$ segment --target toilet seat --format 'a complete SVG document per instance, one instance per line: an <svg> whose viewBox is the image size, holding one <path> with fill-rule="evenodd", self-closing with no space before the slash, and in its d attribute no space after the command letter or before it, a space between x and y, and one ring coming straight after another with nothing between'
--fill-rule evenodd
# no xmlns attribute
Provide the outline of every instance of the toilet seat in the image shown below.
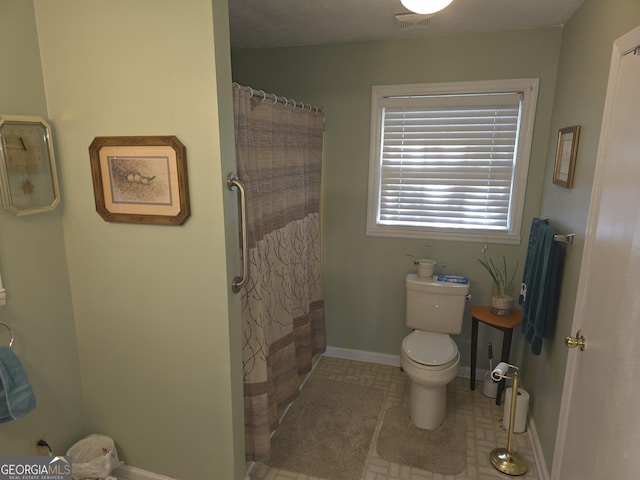
<svg viewBox="0 0 640 480"><path fill-rule="evenodd" d="M448 367L455 363L459 357L459 352L456 344L450 336L446 334L420 331L414 331L404 338L402 344L402 349L409 359L428 369L430 368L440 370Z"/></svg>

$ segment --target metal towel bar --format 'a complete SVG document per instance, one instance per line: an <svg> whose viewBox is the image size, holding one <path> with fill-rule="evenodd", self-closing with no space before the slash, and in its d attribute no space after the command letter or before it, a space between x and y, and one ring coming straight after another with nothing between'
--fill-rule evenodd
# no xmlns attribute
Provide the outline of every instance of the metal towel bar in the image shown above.
<svg viewBox="0 0 640 480"><path fill-rule="evenodd" d="M571 245L573 244L575 237L575 233L568 233L570 234L563 235L555 234L553 238L555 240L553 241L564 243ZM549 217L544 217L543 216L542 221L548 225L549 223Z"/></svg>
<svg viewBox="0 0 640 480"><path fill-rule="evenodd" d="M230 190L238 189L240 201L240 216L239 220L241 233L241 244L242 274L233 278L232 285L232 289L233 293L238 293L243 285L248 281L249 271L247 241L246 205L246 193L244 184L235 173L231 173L227 179L227 185Z"/></svg>
<svg viewBox="0 0 640 480"><path fill-rule="evenodd" d="M573 244L575 236L574 232L566 235L557 235L559 234L554 235L554 241L559 242L570 244Z"/></svg>
<svg viewBox="0 0 640 480"><path fill-rule="evenodd" d="M9 347L12 347L14 341L14 337L13 332L9 325L1 321L0 320L0 325L1 325L7 328L9 332L10 336Z"/></svg>

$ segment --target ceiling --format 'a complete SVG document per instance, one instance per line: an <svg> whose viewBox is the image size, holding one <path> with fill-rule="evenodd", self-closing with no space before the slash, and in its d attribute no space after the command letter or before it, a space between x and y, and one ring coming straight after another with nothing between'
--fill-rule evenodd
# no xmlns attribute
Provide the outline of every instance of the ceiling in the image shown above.
<svg viewBox="0 0 640 480"><path fill-rule="evenodd" d="M231 39L232 48L251 48L326 44L381 39L433 36L556 26L562 26L580 6L584 0L454 0L452 4L431 18L427 27L407 29L401 29L396 24L395 15L411 13L401 5L400 0L229 0Z"/></svg>

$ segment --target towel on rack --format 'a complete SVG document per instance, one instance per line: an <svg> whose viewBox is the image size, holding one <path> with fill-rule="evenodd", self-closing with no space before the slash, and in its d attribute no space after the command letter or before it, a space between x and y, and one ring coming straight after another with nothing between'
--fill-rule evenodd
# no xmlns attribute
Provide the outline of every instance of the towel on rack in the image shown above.
<svg viewBox="0 0 640 480"><path fill-rule="evenodd" d="M542 349L542 342L544 338L549 338L553 333L555 326L564 257L564 252L560 245L554 239L555 232L542 220L535 217L532 222L524 268L521 294L520 299L523 317L521 328L525 335L525 339L531 344L532 354L539 355Z"/></svg>
<svg viewBox="0 0 640 480"><path fill-rule="evenodd" d="M36 404L32 389L25 372L20 361L10 347L0 347L0 423L18 419L22 417L35 408Z"/></svg>

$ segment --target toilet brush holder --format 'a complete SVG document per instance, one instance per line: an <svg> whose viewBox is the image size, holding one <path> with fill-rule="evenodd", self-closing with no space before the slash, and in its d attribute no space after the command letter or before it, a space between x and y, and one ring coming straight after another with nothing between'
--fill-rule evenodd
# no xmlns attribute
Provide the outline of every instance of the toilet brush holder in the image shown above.
<svg viewBox="0 0 640 480"><path fill-rule="evenodd" d="M512 379L513 383L511 401L508 435L507 448L495 448L490 454L490 460L492 465L498 470L506 474L515 476L522 475L528 471L528 465L526 459L520 454L512 449L516 406L519 378L519 368L513 365L502 362L492 371L491 377L496 381L504 379ZM508 377L507 373L512 369L513 375Z"/></svg>
<svg viewBox="0 0 640 480"><path fill-rule="evenodd" d="M489 371L485 373L484 377L482 393L485 396L489 398L496 398L497 394L498 382L493 381L491 377L491 372Z"/></svg>

